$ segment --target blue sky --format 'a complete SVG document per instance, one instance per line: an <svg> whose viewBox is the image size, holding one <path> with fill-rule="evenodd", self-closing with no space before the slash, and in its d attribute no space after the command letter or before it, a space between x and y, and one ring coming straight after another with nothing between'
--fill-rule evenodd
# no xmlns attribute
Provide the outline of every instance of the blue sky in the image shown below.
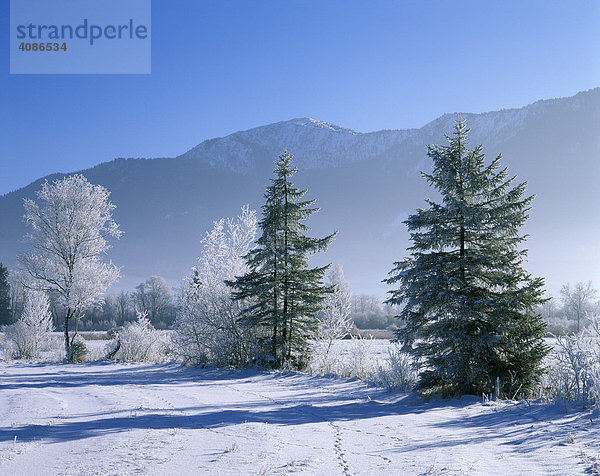
<svg viewBox="0 0 600 476"><path fill-rule="evenodd" d="M9 75L8 0L0 3L4 39L0 44L2 66L0 78L0 195L49 173L76 171L116 157L168 157L178 155L205 139L277 121L309 116L361 131L418 127L446 112L477 112L523 106L538 99L568 96L600 85L600 1L374 1L259 1L152 0L152 75Z"/></svg>

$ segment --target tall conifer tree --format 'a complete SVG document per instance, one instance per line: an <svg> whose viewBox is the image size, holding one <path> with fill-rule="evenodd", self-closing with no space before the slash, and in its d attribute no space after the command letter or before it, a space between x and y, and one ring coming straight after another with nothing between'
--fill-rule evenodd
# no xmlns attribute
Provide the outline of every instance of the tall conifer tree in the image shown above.
<svg viewBox="0 0 600 476"><path fill-rule="evenodd" d="M388 303L403 305L400 317L403 326L397 332L397 338L409 352L423 363L419 387L424 392L440 392L446 396L470 394L492 393L499 378L503 395L528 394L535 389L542 359L550 349L544 344L545 324L535 310L543 300L543 279L534 278L521 267L527 251L519 248L528 236L519 235L518 229L527 219L533 196L522 198L527 183L512 186L515 177L508 177L506 168L500 168L500 155L486 167L481 145L472 150L467 149L467 130L464 121L458 120L448 146L428 146L428 156L434 161L432 174L422 174L441 195L441 204L427 199L428 208L419 210L405 221L411 236L410 257L395 264L387 284L399 283L399 288L390 292Z"/></svg>
<svg viewBox="0 0 600 476"><path fill-rule="evenodd" d="M307 237L304 233L310 229L303 221L319 210L313 206L314 200L302 201L307 190L299 190L289 180L297 170L291 166L292 156L285 151L275 163L274 177L265 194L266 203L262 207L262 218L258 224L262 234L256 242L258 246L246 256L250 272L227 283L234 288L233 299L250 299L254 304L242 312L241 318L245 325L262 327L268 329L269 339L268 345L273 367L281 367L286 363L299 369L305 365L308 355L308 340L312 335L316 325L315 315L320 309L324 294L333 291L322 283L324 273L329 266L308 268L308 255L326 250L336 233L319 239Z"/></svg>

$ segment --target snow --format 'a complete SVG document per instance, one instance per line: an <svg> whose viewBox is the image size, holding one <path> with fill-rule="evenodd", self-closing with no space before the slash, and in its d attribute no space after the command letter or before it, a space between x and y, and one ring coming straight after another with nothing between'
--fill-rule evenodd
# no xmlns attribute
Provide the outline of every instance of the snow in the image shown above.
<svg viewBox="0 0 600 476"><path fill-rule="evenodd" d="M380 131L372 133L362 133L312 118L297 118L234 133L225 137L207 140L178 157L188 160L197 160L219 169L229 170L239 173L244 173L253 168L257 157L270 157L273 161L285 148L297 158L295 164L302 164L302 170L318 169L338 166L367 159L385 152L409 139L414 140L415 131Z"/></svg>
<svg viewBox="0 0 600 476"><path fill-rule="evenodd" d="M266 153L274 159L284 148L295 155L303 170L333 167L365 160L387 153L392 153L412 147L422 149L424 144L436 143L449 131L453 130L458 113L449 113L441 116L418 129L384 130L364 133L309 117L292 119L233 133L228 136L206 140L178 157L205 162L216 168L244 173L255 166L256 157L262 156ZM518 109L510 109L479 114L463 113L462 116L476 135L474 143L497 144L499 133L504 141L513 138L529 116L539 114L550 101L544 101ZM423 169L424 164L407 164L409 176Z"/></svg>
<svg viewBox="0 0 600 476"><path fill-rule="evenodd" d="M94 362L74 365L3 362L0 368L0 474L268 474L465 474L558 475L581 474L591 471L599 451L598 413L566 413L563 407L542 403L484 402L479 398L425 401L413 395L387 393L360 380L311 376L306 374L188 369L177 366Z"/></svg>

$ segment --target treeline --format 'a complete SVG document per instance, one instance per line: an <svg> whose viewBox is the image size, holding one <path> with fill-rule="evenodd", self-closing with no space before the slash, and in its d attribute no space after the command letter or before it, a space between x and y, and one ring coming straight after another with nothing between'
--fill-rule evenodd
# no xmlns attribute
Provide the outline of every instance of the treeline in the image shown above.
<svg viewBox="0 0 600 476"><path fill-rule="evenodd" d="M375 295L361 294L351 295L351 304L350 317L354 324L359 329L386 329L395 330L398 326L398 320L394 317L398 315L397 307L386 304L382 305L380 299Z"/></svg>
<svg viewBox="0 0 600 476"><path fill-rule="evenodd" d="M161 276L152 276L131 291L123 290L115 294L108 294L103 297L99 306L87 310L80 321L78 329L82 331L109 331L121 327L126 323L137 320L137 312L146 312L150 323L157 329L171 329L176 317L179 296L175 290L171 289ZM381 329L396 330L398 322L395 317L398 313L397 308L383 303L375 294L351 294L349 319L357 329ZM26 293L16 272L9 272L7 268L0 263L0 325L8 325L17 321L22 314ZM55 329L61 329L63 310L55 298L49 292L50 306Z"/></svg>
<svg viewBox="0 0 600 476"><path fill-rule="evenodd" d="M597 300L598 292L593 286L591 282L578 282L573 285L569 282L562 287L558 298L552 297L540 306L539 311L548 325L548 334L557 336L580 332L589 326L594 316L600 316L600 300Z"/></svg>
<svg viewBox="0 0 600 476"><path fill-rule="evenodd" d="M129 292L124 290L117 294L105 296L100 307L87 311L81 320L79 329L84 331L99 330L113 330L137 319L138 313L147 313L148 321L157 329L167 329L171 328L175 319L177 307L176 295L161 276L152 276L144 282L139 284L134 290Z"/></svg>
<svg viewBox="0 0 600 476"><path fill-rule="evenodd" d="M108 331L113 330L137 319L137 312L146 313L151 324L158 329L169 329L174 322L177 308L175 294L162 277L158 276L152 276L131 291L123 290L116 294L106 294L97 305L85 311L78 324L78 331ZM15 322L22 316L26 300L27 292L17 272L9 272L4 265L0 262L0 325L9 325ZM55 293L49 292L50 311L55 329L61 329L63 322L64 309Z"/></svg>
<svg viewBox="0 0 600 476"><path fill-rule="evenodd" d="M100 307L87 310L79 325L79 331L111 331L137 319L137 312L147 312L150 323L157 329L171 329L176 317L179 298L176 291L170 288L161 276L153 276L130 291L123 290L116 294L108 294L103 298ZM547 336L558 336L578 332L589 325L591 316L600 315L600 302L597 291L590 282L578 282L573 285L569 283L563 285L558 297L552 297L539 307L539 312L548 324ZM351 294L349 319L357 329L379 329L396 330L398 326L398 308L383 303L375 294ZM0 325L8 325L17 321L22 314L25 301L25 290L13 273L0 262ZM55 328L60 329L62 316L60 308L50 293L51 310Z"/></svg>

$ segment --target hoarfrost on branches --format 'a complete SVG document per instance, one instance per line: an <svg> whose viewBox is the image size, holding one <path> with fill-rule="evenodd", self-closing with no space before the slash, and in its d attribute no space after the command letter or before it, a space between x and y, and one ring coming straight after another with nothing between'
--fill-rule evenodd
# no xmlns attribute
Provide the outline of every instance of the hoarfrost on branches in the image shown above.
<svg viewBox="0 0 600 476"><path fill-rule="evenodd" d="M192 365L209 363L220 366L236 366L243 365L251 358L253 351L251 335L252 331L239 324L238 317L245 304L241 301L232 301L230 288L225 284L225 280L230 280L247 271L244 256L251 250L256 236L257 224L256 212L245 205L236 219L222 219L215 222L212 230L206 233L202 241L203 249L191 276L184 283L175 325L176 333L175 341L176 351L185 362Z"/></svg>
<svg viewBox="0 0 600 476"><path fill-rule="evenodd" d="M586 283L581 282L577 282L572 288L569 282L561 288L560 292L564 306L564 310L568 318L576 321L577 325L576 332L580 331L582 326L582 322L588 314L592 312L593 306L592 300L597 296L597 290L593 288L591 281Z"/></svg>
<svg viewBox="0 0 600 476"><path fill-rule="evenodd" d="M4 344L10 348L5 349L5 353L16 359L36 359L40 358L41 351L49 344L50 333L53 329L52 319L50 311L50 303L47 295L44 291L28 290L26 296L23 312L19 320L13 324L5 328L6 343Z"/></svg>
<svg viewBox="0 0 600 476"><path fill-rule="evenodd" d="M588 327L580 333L563 336L558 336L554 352L550 356L549 372L545 379L544 385L550 389L550 396L556 400L563 401L574 401L580 403L583 408L600 406L600 317L592 316Z"/></svg>
<svg viewBox="0 0 600 476"><path fill-rule="evenodd" d="M107 345L107 357L111 359L130 361L162 362L166 356L167 339L167 335L156 330L152 325L147 316L147 312L141 312L137 311L137 320L131 323L127 323L122 330L117 333L114 341Z"/></svg>
<svg viewBox="0 0 600 476"><path fill-rule="evenodd" d="M418 375L417 366L409 354L403 352L400 346L397 343L387 350L388 355L384 362L378 364L377 381L386 387L390 390L397 390L407 392L412 390L416 385L418 381Z"/></svg>
<svg viewBox="0 0 600 476"><path fill-rule="evenodd" d="M350 333L353 326L353 322L350 316L352 305L352 296L349 285L344 276L342 266L338 264L329 269L326 277L327 285L333 287L333 292L327 294L323 302L323 308L317 315L316 344L315 344L312 367L319 369L319 373L332 373L334 356L332 352L332 346L335 341L343 338Z"/></svg>
<svg viewBox="0 0 600 476"><path fill-rule="evenodd" d="M65 348L67 359L71 360L71 348L77 334L77 322L85 310L100 304L103 293L120 275L119 269L111 263L101 262L100 255L110 249L106 239L110 237L120 238L121 232L111 215L115 207L109 200L110 193L102 186L90 184L83 175L73 175L50 184L46 181L37 193L39 203L29 199L24 200L25 218L33 230L27 235L34 249L19 258L23 268L32 279L26 284L30 287L49 292L56 296L57 304L64 309ZM71 320L75 320L75 331L70 337L69 328Z"/></svg>

